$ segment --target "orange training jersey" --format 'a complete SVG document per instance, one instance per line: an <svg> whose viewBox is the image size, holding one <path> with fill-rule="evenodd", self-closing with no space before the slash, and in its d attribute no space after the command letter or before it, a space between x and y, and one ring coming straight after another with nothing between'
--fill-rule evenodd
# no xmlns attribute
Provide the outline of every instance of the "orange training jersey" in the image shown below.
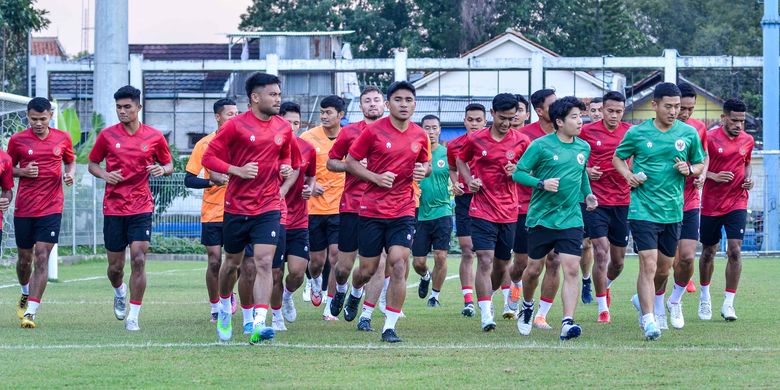
<svg viewBox="0 0 780 390"><path fill-rule="evenodd" d="M201 212L201 222L205 223L212 222L223 222L225 192L227 187L225 184L224 186L211 186L203 190L203 198ZM196 143L186 167L186 171L194 175L200 175L203 170L203 179L209 179L210 176L208 170L203 169L202 162L203 155L207 148L209 143L215 136L216 131L206 136Z"/></svg>
<svg viewBox="0 0 780 390"><path fill-rule="evenodd" d="M339 214L339 206L341 197L344 189L345 177L345 172L338 173L329 171L326 167L329 152L335 143L335 138L332 140L328 138L322 126L318 126L307 131L301 134L300 138L308 142L314 147L316 154L316 182L323 187L324 191L322 195L318 197L312 197L308 200L309 212L310 215L330 215Z"/></svg>

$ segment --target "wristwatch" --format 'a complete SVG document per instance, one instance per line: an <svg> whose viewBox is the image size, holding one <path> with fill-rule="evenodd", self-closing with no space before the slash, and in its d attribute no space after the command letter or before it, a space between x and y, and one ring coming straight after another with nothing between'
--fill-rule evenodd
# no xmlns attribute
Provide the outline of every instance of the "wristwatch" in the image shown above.
<svg viewBox="0 0 780 390"><path fill-rule="evenodd" d="M539 180L536 186L537 189L540 190L544 190L544 180Z"/></svg>

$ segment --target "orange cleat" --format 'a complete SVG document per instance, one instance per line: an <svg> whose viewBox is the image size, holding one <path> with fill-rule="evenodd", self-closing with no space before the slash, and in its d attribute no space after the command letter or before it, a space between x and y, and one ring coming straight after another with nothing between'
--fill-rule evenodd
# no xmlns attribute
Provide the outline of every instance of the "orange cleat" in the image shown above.
<svg viewBox="0 0 780 390"><path fill-rule="evenodd" d="M512 301L517 302L520 300L522 292L522 288L519 288L513 285L511 286L510 295Z"/></svg>
<svg viewBox="0 0 780 390"><path fill-rule="evenodd" d="M552 327L546 322L546 318L542 316L536 316L533 322L533 326L538 329L552 329Z"/></svg>
<svg viewBox="0 0 780 390"><path fill-rule="evenodd" d="M694 280L689 280L689 281L686 287L686 291L689 293L695 293L697 290L694 282L692 281Z"/></svg>
<svg viewBox="0 0 780 390"><path fill-rule="evenodd" d="M610 323L611 321L610 312L608 311L603 311L599 313L598 320L597 322L600 323Z"/></svg>

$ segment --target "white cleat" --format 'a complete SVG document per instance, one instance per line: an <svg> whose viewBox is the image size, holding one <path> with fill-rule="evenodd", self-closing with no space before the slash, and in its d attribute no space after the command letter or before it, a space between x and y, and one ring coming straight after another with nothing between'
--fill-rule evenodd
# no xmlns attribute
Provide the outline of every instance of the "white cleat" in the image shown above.
<svg viewBox="0 0 780 390"><path fill-rule="evenodd" d="M655 322L658 327L658 329L662 331L664 330L668 330L668 324L666 312L661 313L655 313Z"/></svg>
<svg viewBox="0 0 780 390"><path fill-rule="evenodd" d="M672 302L667 302L667 306L670 314L670 321L673 328L678 329L682 329L685 324L684 318L682 310L682 303L680 302L676 304L670 303Z"/></svg>
<svg viewBox="0 0 780 390"><path fill-rule="evenodd" d="M284 319L289 322L294 322L297 318L297 312L294 303L292 295L287 299L283 299L282 310L282 314Z"/></svg>
<svg viewBox="0 0 780 390"><path fill-rule="evenodd" d="M706 321L711 320L712 316L712 311L711 302L709 301L700 300L699 305L698 311L698 315L700 319Z"/></svg>
<svg viewBox="0 0 780 390"><path fill-rule="evenodd" d="M304 284L304 288L302 294L302 298L304 302L310 302L311 300L311 280L309 279L308 278Z"/></svg>
<svg viewBox="0 0 780 390"><path fill-rule="evenodd" d="M506 319L510 319L513 320L517 319L517 313L515 309L514 311L510 305L511 304L505 304L503 312L502 317Z"/></svg>
<svg viewBox="0 0 780 390"><path fill-rule="evenodd" d="M526 336L530 335L531 331L533 327L533 307L523 307L520 311L517 322L517 327L520 334Z"/></svg>
<svg viewBox="0 0 780 390"><path fill-rule="evenodd" d="M125 322L125 326L127 331L139 331L140 329L137 319L132 319L128 318Z"/></svg>
<svg viewBox="0 0 780 390"><path fill-rule="evenodd" d="M724 305L721 310L721 315L723 319L730 322L735 321L738 319L733 306L726 306Z"/></svg>
<svg viewBox="0 0 780 390"><path fill-rule="evenodd" d="M277 332L283 331L287 331L287 330L284 319L283 318L279 318L277 319L273 319L272 322L272 329Z"/></svg>

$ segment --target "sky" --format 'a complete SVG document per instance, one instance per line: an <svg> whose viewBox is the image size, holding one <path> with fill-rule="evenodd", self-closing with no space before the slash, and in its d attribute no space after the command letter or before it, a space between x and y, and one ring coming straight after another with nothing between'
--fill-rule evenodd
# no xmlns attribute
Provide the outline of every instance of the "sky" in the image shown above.
<svg viewBox="0 0 780 390"><path fill-rule="evenodd" d="M224 33L237 32L241 14L245 12L252 0L127 0L129 8L129 43L228 43ZM37 0L35 4L36 8L49 10L48 18L52 21L47 29L32 35L37 36L57 36L69 57L82 51L82 36L83 8L89 7L89 26L94 27L94 0ZM92 52L94 47L94 31L89 29L89 46L88 51Z"/></svg>

